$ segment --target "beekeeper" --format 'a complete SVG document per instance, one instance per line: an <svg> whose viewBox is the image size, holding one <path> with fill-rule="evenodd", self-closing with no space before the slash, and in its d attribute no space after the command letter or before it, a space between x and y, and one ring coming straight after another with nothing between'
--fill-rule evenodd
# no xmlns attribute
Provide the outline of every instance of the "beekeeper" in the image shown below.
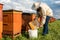
<svg viewBox="0 0 60 40"><path fill-rule="evenodd" d="M40 27L44 26L43 27L43 35L48 34L48 24L50 17L53 17L53 12L51 8L45 3L39 2L41 3L37 2L33 4L32 9L37 11L37 15L43 18L41 20Z"/></svg>

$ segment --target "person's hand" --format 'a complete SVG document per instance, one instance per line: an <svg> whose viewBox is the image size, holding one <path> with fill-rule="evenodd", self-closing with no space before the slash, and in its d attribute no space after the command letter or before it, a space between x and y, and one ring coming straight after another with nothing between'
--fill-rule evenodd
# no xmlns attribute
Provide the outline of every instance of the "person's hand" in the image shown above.
<svg viewBox="0 0 60 40"><path fill-rule="evenodd" d="M43 27L43 24L41 24L40 27Z"/></svg>

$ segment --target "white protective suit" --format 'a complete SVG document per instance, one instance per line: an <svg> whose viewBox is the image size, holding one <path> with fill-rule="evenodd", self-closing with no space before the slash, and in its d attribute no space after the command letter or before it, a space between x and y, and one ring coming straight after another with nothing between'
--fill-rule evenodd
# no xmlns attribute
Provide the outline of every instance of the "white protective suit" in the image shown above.
<svg viewBox="0 0 60 40"><path fill-rule="evenodd" d="M43 16L42 15L42 20L41 24L45 24L46 19L46 15L47 16L53 17L53 12L51 8L45 3L40 2L42 3L40 3L36 2L38 3L34 3L32 7L32 9L37 10L37 8L41 7L42 8L42 12Z"/></svg>

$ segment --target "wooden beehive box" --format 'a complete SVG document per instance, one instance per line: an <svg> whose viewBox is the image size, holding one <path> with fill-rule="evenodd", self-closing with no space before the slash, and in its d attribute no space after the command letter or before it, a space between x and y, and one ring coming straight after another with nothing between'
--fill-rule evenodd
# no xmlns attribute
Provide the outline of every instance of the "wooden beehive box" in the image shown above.
<svg viewBox="0 0 60 40"><path fill-rule="evenodd" d="M28 23L33 20L34 20L34 19L36 15L33 13L23 13L22 16L22 31L28 31L29 28L27 27L29 26Z"/></svg>
<svg viewBox="0 0 60 40"><path fill-rule="evenodd" d="M2 12L3 4L0 4L0 38L2 38L2 31L3 23L2 16Z"/></svg>
<svg viewBox="0 0 60 40"><path fill-rule="evenodd" d="M52 17L51 17L49 21L49 23L53 23L52 22L56 21L56 18Z"/></svg>
<svg viewBox="0 0 60 40"><path fill-rule="evenodd" d="M14 10L4 10L3 13L3 34L6 35L4 34L9 35L13 35L11 36L17 35L21 33L22 21L22 11Z"/></svg>

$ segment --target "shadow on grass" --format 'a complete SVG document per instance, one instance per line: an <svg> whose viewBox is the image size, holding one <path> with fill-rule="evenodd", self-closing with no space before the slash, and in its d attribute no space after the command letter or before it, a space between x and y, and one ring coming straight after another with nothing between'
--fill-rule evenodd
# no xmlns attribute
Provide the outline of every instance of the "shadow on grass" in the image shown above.
<svg viewBox="0 0 60 40"><path fill-rule="evenodd" d="M28 32L24 31L22 32L22 36L28 39L29 37Z"/></svg>

